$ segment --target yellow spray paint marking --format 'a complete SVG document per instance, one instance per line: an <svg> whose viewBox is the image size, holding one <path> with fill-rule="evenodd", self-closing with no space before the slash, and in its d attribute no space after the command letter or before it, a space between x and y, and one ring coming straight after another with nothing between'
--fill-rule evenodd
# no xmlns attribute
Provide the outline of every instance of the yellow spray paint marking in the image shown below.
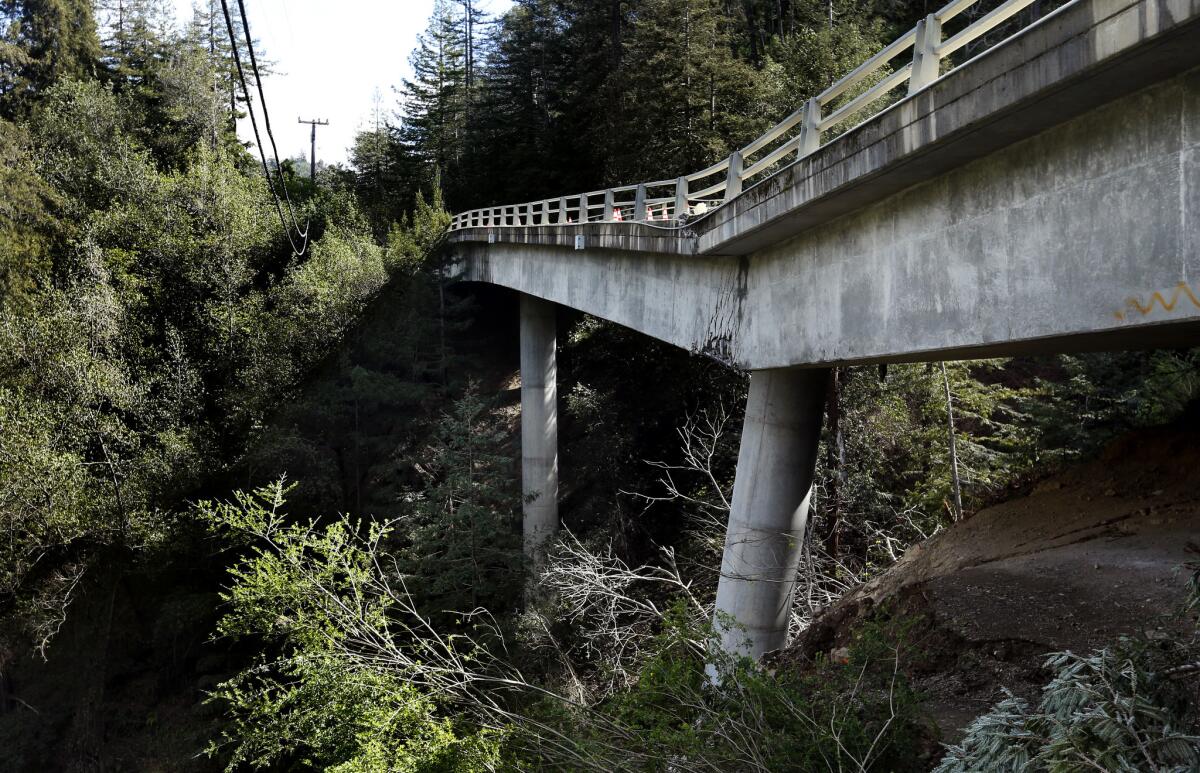
<svg viewBox="0 0 1200 773"><path fill-rule="evenodd" d="M1186 282L1180 282L1170 291L1170 300L1166 299L1162 293L1158 291L1153 292L1148 303L1143 304L1140 296L1129 297L1126 301L1126 309L1120 310L1113 314L1118 321L1123 321L1134 311L1140 312L1143 317L1147 315L1160 305L1164 311L1170 312L1174 311L1182 296L1186 296L1193 306L1200 310L1200 300Z"/></svg>

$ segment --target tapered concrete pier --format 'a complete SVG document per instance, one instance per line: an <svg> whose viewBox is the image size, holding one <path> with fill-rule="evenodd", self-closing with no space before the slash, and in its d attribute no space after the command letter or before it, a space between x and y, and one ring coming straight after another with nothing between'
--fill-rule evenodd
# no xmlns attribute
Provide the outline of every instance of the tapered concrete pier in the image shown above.
<svg viewBox="0 0 1200 773"><path fill-rule="evenodd" d="M716 625L724 652L745 654L754 658L786 644L789 615L808 513L829 370L784 368L752 371L716 603ZM739 626L726 624L731 617Z"/></svg>
<svg viewBox="0 0 1200 773"><path fill-rule="evenodd" d="M545 542L558 530L558 476L555 304L522 293L520 303L521 437L524 548L527 557L536 565L542 562Z"/></svg>

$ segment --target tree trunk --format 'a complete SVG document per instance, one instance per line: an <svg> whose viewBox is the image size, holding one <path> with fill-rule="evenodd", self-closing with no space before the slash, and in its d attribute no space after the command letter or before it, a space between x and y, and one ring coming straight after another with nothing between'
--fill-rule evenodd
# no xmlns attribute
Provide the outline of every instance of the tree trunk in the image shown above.
<svg viewBox="0 0 1200 773"><path fill-rule="evenodd" d="M948 444L952 489L954 500L954 510L952 514L953 520L960 520L962 516L962 507L961 490L957 459L955 429L952 401L952 395L946 367L944 361L941 365L945 392L948 423Z"/></svg>
<svg viewBox="0 0 1200 773"><path fill-rule="evenodd" d="M830 372L829 386L827 392L827 410L829 439L826 450L827 491L829 522L824 539L826 551L832 556L836 556L840 549L840 524L843 506L843 486L845 474L845 447L841 421L840 401L842 388L841 382L842 368L833 368Z"/></svg>

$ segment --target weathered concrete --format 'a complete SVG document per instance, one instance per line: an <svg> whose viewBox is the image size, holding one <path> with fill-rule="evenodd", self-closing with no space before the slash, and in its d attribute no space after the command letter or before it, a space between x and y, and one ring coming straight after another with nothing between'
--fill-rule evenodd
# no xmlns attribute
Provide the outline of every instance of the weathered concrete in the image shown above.
<svg viewBox="0 0 1200 773"><path fill-rule="evenodd" d="M753 186L683 230L642 223L606 223L463 229L451 235L455 242L487 242L489 234L502 242L572 248L575 234L584 234L590 249L612 249L678 254L744 255L855 210L1038 133L1099 106L1200 65L1200 0L1089 0L1067 6L894 105L769 178Z"/></svg>
<svg viewBox="0 0 1200 773"><path fill-rule="evenodd" d="M1111 101L1200 65L1200 0L1097 0L1072 5L983 53L971 62L843 135L813 156L807 157L753 188L697 225L698 253L741 255L777 243L800 232L1020 141Z"/></svg>
<svg viewBox="0 0 1200 773"><path fill-rule="evenodd" d="M1079 0L916 93L682 230L629 223L462 229L451 235L460 280L498 284L522 292L523 455L525 491L540 494L526 509L526 545L532 553L557 525L552 316L528 295L560 303L753 372L717 605L749 631L722 630L724 648L756 655L782 645L807 513L827 365L898 360L953 359L1047 351L1194 345L1200 338L1200 65L1200 0Z"/></svg>
<svg viewBox="0 0 1200 773"><path fill-rule="evenodd" d="M745 369L895 360L961 358L1044 351L1194 344L1200 325L1200 129L1200 71L1193 70L1128 96L788 239L743 257L655 255L623 250L571 250L527 244L456 244L463 279L507 286L567 305Z"/></svg>
<svg viewBox="0 0 1200 773"><path fill-rule="evenodd" d="M825 369L778 369L752 372L739 452L733 500L729 518L716 603L716 624L724 651L742 653L755 658L786 643L790 609L807 518L829 372ZM726 625L730 616L740 627Z"/></svg>
<svg viewBox="0 0 1200 773"><path fill-rule="evenodd" d="M545 541L558 531L558 480L555 305L527 295L521 295L520 306L521 438L524 548L527 557L537 564L542 560Z"/></svg>

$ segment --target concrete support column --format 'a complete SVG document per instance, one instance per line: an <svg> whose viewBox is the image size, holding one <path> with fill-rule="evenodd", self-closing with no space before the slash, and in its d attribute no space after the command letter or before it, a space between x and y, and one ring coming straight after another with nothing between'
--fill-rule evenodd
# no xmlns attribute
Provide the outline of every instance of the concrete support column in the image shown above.
<svg viewBox="0 0 1200 773"><path fill-rule="evenodd" d="M545 542L556 533L559 524L557 503L558 487L556 352L555 304L522 293L520 300L521 449L522 459L523 526L525 555L536 564L541 562Z"/></svg>
<svg viewBox="0 0 1200 773"><path fill-rule="evenodd" d="M716 624L723 650L757 657L786 645L789 614L807 518L829 373L828 369L783 369L752 371L736 472L736 476L716 601ZM730 617L746 630L725 625L725 616Z"/></svg>

